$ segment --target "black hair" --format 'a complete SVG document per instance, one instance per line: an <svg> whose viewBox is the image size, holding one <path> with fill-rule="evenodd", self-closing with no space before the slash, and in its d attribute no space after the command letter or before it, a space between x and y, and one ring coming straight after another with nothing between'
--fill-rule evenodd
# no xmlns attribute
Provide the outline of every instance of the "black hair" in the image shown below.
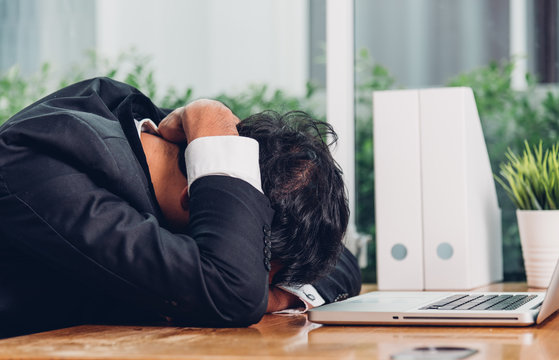
<svg viewBox="0 0 559 360"><path fill-rule="evenodd" d="M327 274L334 266L343 248L342 240L348 224L349 210L342 172L330 153L327 140L331 141L330 146L336 142L337 137L331 125L314 119L304 112L294 111L281 115L273 111L265 111L249 117L238 124L239 135L253 138L259 142L260 167L263 191L270 201L275 213L271 227L272 259L277 261L283 266L274 277L272 284L297 284L310 283Z"/></svg>

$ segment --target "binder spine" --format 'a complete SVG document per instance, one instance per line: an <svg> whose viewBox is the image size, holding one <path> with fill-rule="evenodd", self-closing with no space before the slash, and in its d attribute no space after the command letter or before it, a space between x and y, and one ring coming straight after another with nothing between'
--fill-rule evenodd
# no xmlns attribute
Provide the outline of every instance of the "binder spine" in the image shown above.
<svg viewBox="0 0 559 360"><path fill-rule="evenodd" d="M422 209L420 170L419 99L417 90L374 92L373 97L373 104L375 179L375 197L377 264L378 286L380 290L423 290L424 286L423 272Z"/></svg>

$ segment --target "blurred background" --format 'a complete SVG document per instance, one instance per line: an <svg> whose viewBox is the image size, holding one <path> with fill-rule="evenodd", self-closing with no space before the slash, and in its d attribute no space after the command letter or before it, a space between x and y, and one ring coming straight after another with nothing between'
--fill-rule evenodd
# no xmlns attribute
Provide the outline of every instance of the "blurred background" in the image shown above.
<svg viewBox="0 0 559 360"><path fill-rule="evenodd" d="M178 107L198 97L218 98L228 104L240 118L265 109L281 111L300 109L326 120L325 88L326 82L326 0L79 0L0 0L0 123L38 98L62 86L93 76L109 76L134 85L163 107ZM535 144L541 139L547 144L556 143L559 128L558 61L558 0L354 0L355 100L356 107L355 124L355 174L356 188L355 222L358 232L371 235L367 253L368 265L363 269L364 281L375 282L374 193L371 92L382 89L451 86L471 86L474 90L494 173L508 148L519 151L525 139ZM514 209L511 203L497 186L503 214L503 243L505 280L524 280L524 273Z"/></svg>

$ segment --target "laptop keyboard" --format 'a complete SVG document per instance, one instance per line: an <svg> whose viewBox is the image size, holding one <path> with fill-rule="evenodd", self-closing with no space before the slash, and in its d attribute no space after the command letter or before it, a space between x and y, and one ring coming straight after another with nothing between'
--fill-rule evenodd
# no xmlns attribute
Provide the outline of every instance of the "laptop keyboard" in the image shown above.
<svg viewBox="0 0 559 360"><path fill-rule="evenodd" d="M497 310L514 310L525 304L536 297L536 295L494 295L458 294L446 298L421 308L421 310L477 310L488 310L492 311Z"/></svg>

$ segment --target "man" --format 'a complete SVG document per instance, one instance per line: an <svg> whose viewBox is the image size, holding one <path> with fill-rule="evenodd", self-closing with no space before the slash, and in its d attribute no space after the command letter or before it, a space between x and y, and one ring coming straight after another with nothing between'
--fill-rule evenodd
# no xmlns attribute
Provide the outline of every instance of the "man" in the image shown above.
<svg viewBox="0 0 559 360"><path fill-rule="evenodd" d="M197 101L171 113L158 108L135 88L109 79L93 79L67 87L22 110L0 128L0 325L0 337L93 322L159 323L164 320L187 325L216 326L245 326L258 321L265 312L301 305L302 301L276 286L313 283L314 287L283 287L311 304L319 296L327 302L358 293L360 278L354 259L346 250L329 275L322 273L331 268L342 248L341 239L347 223L347 210L340 173L322 141L318 123L306 119L308 130L286 125L283 137L277 126L282 123L289 125L298 115L282 119L268 112L240 122L225 106L210 100ZM148 129L139 134L137 126Z"/></svg>

